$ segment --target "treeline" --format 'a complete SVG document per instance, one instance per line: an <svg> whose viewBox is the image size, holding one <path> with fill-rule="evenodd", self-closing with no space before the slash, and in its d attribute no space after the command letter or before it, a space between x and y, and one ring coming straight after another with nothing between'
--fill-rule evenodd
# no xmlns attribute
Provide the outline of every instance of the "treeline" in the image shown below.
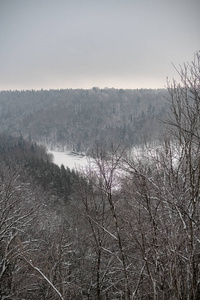
<svg viewBox="0 0 200 300"><path fill-rule="evenodd" d="M22 136L30 141L36 141L55 149L56 148L87 152L92 146L94 142L108 140L130 146L142 144L156 140L160 137L161 123L157 120L164 118L168 110L166 98L168 92L164 89L158 90L130 90L102 89L95 88L88 90L77 89L40 91L8 91L0 92L0 124L1 132L5 132L13 136Z"/></svg>

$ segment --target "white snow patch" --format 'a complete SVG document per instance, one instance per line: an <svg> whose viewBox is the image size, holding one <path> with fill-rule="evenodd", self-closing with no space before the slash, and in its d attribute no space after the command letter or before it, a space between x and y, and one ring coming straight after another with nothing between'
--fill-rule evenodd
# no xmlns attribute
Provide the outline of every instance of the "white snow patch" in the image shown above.
<svg viewBox="0 0 200 300"><path fill-rule="evenodd" d="M86 156L77 154L71 152L67 152L53 151L48 150L48 153L52 154L54 159L53 158L53 162L59 166L63 165L62 164L66 167L70 168L71 169L76 169L85 168L91 164L92 163L92 159Z"/></svg>

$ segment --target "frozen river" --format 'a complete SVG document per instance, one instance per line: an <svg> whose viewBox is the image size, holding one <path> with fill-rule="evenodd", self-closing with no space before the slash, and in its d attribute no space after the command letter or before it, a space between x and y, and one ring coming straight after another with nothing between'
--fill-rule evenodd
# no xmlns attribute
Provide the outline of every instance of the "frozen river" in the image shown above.
<svg viewBox="0 0 200 300"><path fill-rule="evenodd" d="M70 168L71 169L81 169L85 168L91 164L92 164L92 159L85 156L70 152L49 151L48 151L49 154L50 152L53 156L53 162L59 166L63 165L62 164L66 167Z"/></svg>

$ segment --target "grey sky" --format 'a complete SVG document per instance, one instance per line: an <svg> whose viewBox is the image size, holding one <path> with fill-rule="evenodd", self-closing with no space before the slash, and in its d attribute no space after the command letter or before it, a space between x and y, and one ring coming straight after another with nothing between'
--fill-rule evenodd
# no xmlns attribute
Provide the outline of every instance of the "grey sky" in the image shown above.
<svg viewBox="0 0 200 300"><path fill-rule="evenodd" d="M172 62L177 66L187 61L191 61L195 52L200 49L200 0L194 0L79 0L0 0L0 90L31 89L84 88L98 87L133 88L150 88L164 87L166 83L166 77L175 77L176 73L171 63Z"/></svg>

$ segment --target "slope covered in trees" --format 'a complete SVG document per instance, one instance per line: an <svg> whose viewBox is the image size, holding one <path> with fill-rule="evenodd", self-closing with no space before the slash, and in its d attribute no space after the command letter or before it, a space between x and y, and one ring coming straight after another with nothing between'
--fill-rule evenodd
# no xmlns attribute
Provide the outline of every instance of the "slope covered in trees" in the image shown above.
<svg viewBox="0 0 200 300"><path fill-rule="evenodd" d="M44 191L50 190L52 194L54 194L66 200L70 196L73 186L73 184L78 176L78 173L63 166L59 167L52 162L52 158L51 154L48 154L43 146L32 143L25 141L22 137L16 138L3 134L0 137L0 157L6 167L18 169L22 169L27 174L27 173L32 177L32 181L41 186ZM24 177L25 181L27 175Z"/></svg>
<svg viewBox="0 0 200 300"><path fill-rule="evenodd" d="M5 132L13 136L22 136L27 139L38 142L53 148L58 147L63 150L65 148L72 150L85 152L92 147L93 143L97 141L104 141L108 140L130 146L142 144L146 141L153 141L159 138L160 130L160 124L157 119L165 116L167 108L165 97L168 91L164 90L130 90L102 89L94 88L89 90L73 90L27 91L8 91L0 92L0 124L1 132Z"/></svg>

